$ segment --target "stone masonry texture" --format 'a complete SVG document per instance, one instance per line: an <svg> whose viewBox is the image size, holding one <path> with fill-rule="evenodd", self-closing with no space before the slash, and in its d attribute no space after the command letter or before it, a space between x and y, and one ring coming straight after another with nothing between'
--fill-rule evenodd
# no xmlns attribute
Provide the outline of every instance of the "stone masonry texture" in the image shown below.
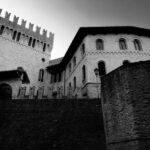
<svg viewBox="0 0 150 150"><path fill-rule="evenodd" d="M143 61L145 62L130 63L122 66L113 71L102 78L102 108L104 119L104 123L106 136L107 150L146 150L150 149L150 61Z"/></svg>
<svg viewBox="0 0 150 150"><path fill-rule="evenodd" d="M100 99L94 99L90 100L86 99L79 100L75 99L69 100L70 99L64 100L58 100L53 100L0 100L0 150L101 150L105 150L105 140L101 107Z"/></svg>

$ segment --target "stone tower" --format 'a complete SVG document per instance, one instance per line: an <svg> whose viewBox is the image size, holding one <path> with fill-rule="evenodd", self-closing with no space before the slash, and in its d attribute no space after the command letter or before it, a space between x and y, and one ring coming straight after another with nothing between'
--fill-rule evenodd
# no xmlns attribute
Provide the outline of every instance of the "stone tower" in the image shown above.
<svg viewBox="0 0 150 150"><path fill-rule="evenodd" d="M42 82L38 80L39 76L39 70L43 69L44 70L48 64L49 61L51 56L51 52L53 47L53 44L54 34L50 32L48 37L47 34L47 30L43 29L42 34L40 34L41 27L36 26L36 31L33 31L34 24L30 23L29 24L29 28L26 28L26 21L24 20L21 21L21 25L18 24L19 17L14 16L13 21L10 21L10 13L6 12L4 17L0 17L0 71L4 71L13 70L17 69L19 67L23 68L27 73L30 80L30 84L22 84L21 87L25 87L26 89L26 94L29 94L30 88L33 87L37 89L42 86L45 86L45 82L43 80ZM14 97L15 99L18 94L18 89L16 88L17 89L13 89L13 99ZM2 11L3 10L0 10L0 15ZM46 76L45 73L44 76Z"/></svg>

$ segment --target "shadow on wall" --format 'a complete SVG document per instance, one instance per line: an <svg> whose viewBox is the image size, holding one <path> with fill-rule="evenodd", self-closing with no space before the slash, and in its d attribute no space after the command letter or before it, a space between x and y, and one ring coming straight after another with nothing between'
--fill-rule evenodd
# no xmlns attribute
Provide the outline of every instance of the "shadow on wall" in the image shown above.
<svg viewBox="0 0 150 150"><path fill-rule="evenodd" d="M12 88L9 84L3 83L4 84L0 84L0 99L12 99Z"/></svg>
<svg viewBox="0 0 150 150"><path fill-rule="evenodd" d="M52 100L24 100L4 100L4 104L2 100L2 106L0 100L0 150L106 150L106 145L104 131L102 114L101 105L101 101L98 99L74 99L70 100L68 99L60 100L56 99Z"/></svg>

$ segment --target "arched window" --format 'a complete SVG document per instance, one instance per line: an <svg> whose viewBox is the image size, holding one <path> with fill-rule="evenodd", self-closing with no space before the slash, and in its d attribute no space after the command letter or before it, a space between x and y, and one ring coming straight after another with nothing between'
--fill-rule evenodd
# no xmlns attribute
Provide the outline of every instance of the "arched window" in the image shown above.
<svg viewBox="0 0 150 150"><path fill-rule="evenodd" d="M15 40L17 33L17 31L14 31L12 39Z"/></svg>
<svg viewBox="0 0 150 150"><path fill-rule="evenodd" d="M104 48L104 44L102 39L97 39L96 42L96 49L99 50L103 50Z"/></svg>
<svg viewBox="0 0 150 150"><path fill-rule="evenodd" d="M76 78L75 76L73 80L74 86L74 91L76 88Z"/></svg>
<svg viewBox="0 0 150 150"><path fill-rule="evenodd" d="M85 64L82 68L82 82L85 82L86 80L86 69Z"/></svg>
<svg viewBox="0 0 150 150"><path fill-rule="evenodd" d="M123 65L127 65L131 63L130 62L129 60L124 60L123 63Z"/></svg>
<svg viewBox="0 0 150 150"><path fill-rule="evenodd" d="M21 34L20 31L17 36L17 41L19 42Z"/></svg>
<svg viewBox="0 0 150 150"><path fill-rule="evenodd" d="M0 29L0 35L2 35L4 31L5 26L4 28L3 24Z"/></svg>
<svg viewBox="0 0 150 150"><path fill-rule="evenodd" d="M99 74L101 76L105 75L106 73L105 62L104 61L100 61L98 64Z"/></svg>
<svg viewBox="0 0 150 150"><path fill-rule="evenodd" d="M136 50L140 50L138 51L142 50L142 46L140 41L138 39L134 39L133 43L134 42L135 51Z"/></svg>
<svg viewBox="0 0 150 150"><path fill-rule="evenodd" d="M119 39L119 46L121 50L123 50L127 49L127 47L126 40L124 38L120 38L122 39Z"/></svg>

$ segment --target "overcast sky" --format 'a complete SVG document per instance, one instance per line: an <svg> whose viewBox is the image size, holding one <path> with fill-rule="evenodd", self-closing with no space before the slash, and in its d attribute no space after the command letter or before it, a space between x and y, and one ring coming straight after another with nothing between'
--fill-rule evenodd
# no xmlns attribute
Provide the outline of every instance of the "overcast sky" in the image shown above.
<svg viewBox="0 0 150 150"><path fill-rule="evenodd" d="M54 47L52 53L52 59L64 56L64 55L68 48L76 33L81 26L98 26L131 25L138 26L148 28L150 28L150 0L0 0L0 7L5 11L7 10L13 14L18 15L17 16L42 27L55 34L54 43ZM2 14L3 15L4 11Z"/></svg>

